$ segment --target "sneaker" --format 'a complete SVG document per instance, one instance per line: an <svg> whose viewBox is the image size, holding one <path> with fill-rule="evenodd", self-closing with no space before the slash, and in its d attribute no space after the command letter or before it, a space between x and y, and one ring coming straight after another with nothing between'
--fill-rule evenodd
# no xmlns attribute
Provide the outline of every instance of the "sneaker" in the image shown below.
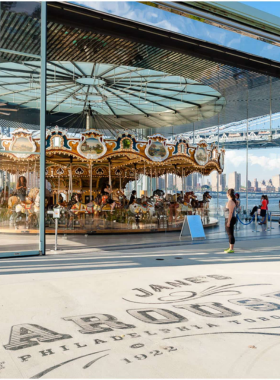
<svg viewBox="0 0 280 380"><path fill-rule="evenodd" d="M227 253L234 253L234 250L229 249L223 252Z"/></svg>
<svg viewBox="0 0 280 380"><path fill-rule="evenodd" d="M230 248L228 248L224 250L224 251L226 254L229 249Z"/></svg>

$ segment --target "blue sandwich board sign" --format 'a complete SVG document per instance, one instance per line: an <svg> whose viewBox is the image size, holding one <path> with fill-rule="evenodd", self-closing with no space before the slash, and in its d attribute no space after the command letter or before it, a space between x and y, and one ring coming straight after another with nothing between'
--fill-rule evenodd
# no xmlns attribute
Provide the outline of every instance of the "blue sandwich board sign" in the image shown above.
<svg viewBox="0 0 280 380"><path fill-rule="evenodd" d="M193 240L201 240L206 239L206 238L201 218L201 216L197 215L187 215L184 220L179 239L183 238L181 237L190 238Z"/></svg>

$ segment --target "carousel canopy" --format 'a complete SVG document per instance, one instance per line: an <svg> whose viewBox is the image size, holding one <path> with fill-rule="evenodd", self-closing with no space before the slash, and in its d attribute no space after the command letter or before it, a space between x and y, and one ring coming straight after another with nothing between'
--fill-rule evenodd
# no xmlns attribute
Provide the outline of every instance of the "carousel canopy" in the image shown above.
<svg viewBox="0 0 280 380"><path fill-rule="evenodd" d="M113 176L119 176L133 179L140 174L157 177L167 173L174 173L182 177L196 171L208 176L214 169L222 173L224 165L224 149L218 150L216 146L208 147L206 141L200 141L196 146L192 146L187 139L180 137L173 143L168 142L166 138L159 134L149 136L147 140L139 139L127 132L121 133L115 138L107 138L99 131L91 129L83 132L77 137L72 134L67 134L65 130L56 127L48 131L45 144L46 152L46 178L55 177L87 177L91 175L104 177ZM20 128L12 133L12 137L2 136L2 144L0 152L0 169L11 173L33 171L39 170L39 155L41 144L40 139L27 130Z"/></svg>
<svg viewBox="0 0 280 380"><path fill-rule="evenodd" d="M160 133L167 137L171 134L177 134L221 124L240 121L250 117L257 117L269 112L270 106L270 81L269 75L273 76L271 96L277 100L280 87L280 63L205 41L82 7L74 4L48 2L47 48L48 70L48 97L51 101L48 106L47 125L52 126L58 125L73 131L85 129L85 118L79 108L87 108L86 94L88 87L93 101L99 98L103 107L92 107L95 118L94 129L100 129L100 124L107 125L105 120L110 123L111 135L116 130L126 128L131 130L142 129L144 136ZM30 13L22 12L17 2L1 2L0 61L5 65L6 71L1 73L5 82L0 103L6 103L5 108L14 108L18 112L4 111L0 116L0 126L14 128L20 125L27 128L39 129L39 109L33 107L38 89L38 63L40 59L40 23L38 4L30 2ZM162 73L161 76L179 77L188 82L195 81L198 85L187 85L187 93L181 94L182 86L176 83L174 88L155 90L156 83L150 83L146 86L140 83L124 83L124 77L120 84L115 81L112 89L109 84L112 73L102 74L107 78L107 82L94 81L89 84L84 82L92 71L86 69L86 63L91 67L95 64L114 66L118 68L125 66L132 71L143 73L146 81L149 70ZM272 101L272 112L280 112L280 102ZM8 75L12 79L17 76L17 84L5 86ZM193 105L195 116L189 113L192 107L180 99L182 94L182 100L190 101L201 106ZM21 89L26 91L27 87L32 89L25 98L19 98ZM7 70L12 63L17 63L22 71ZM71 107L77 107L75 111L81 114L78 120L72 108L66 109L72 101ZM217 95L220 99L210 100L210 94ZM24 55L13 54L12 49L22 52ZM176 101L162 97L171 95ZM130 105L119 98L129 99ZM94 96L96 88L102 93ZM247 97L249 101L249 112L247 112ZM11 96L3 94L14 91ZM75 98L76 89L80 96ZM27 75L30 80L26 87ZM136 81L138 77L130 79Z"/></svg>
<svg viewBox="0 0 280 380"><path fill-rule="evenodd" d="M159 71L109 64L77 62L57 62L48 62L47 69L47 111L51 118L58 113L62 115L60 125L70 127L74 132L85 126L86 116L90 111L93 118L94 128L117 135L119 129L130 129L141 126L145 128L151 123L159 127L163 127L184 122L191 122L210 117L221 111L226 101L218 91L208 86L193 80ZM1 83L0 90L0 98L2 102L7 103L17 111L40 110L40 62L26 62L19 63L0 63L0 70Z"/></svg>

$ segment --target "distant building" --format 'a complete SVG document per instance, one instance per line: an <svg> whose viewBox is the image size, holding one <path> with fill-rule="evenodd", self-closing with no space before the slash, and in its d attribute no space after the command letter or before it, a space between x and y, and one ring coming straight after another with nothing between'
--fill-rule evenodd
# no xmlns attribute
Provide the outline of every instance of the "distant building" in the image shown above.
<svg viewBox="0 0 280 380"><path fill-rule="evenodd" d="M159 189L163 190L164 192L165 186L165 178L163 177L159 177L158 183L159 185Z"/></svg>
<svg viewBox="0 0 280 380"><path fill-rule="evenodd" d="M236 191L240 191L241 185L241 174L236 172L232 172L234 173L230 173L229 176L228 187L229 189L232 188Z"/></svg>
<svg viewBox="0 0 280 380"><path fill-rule="evenodd" d="M212 186L212 191L224 191L226 187L226 174L223 174L219 175L218 172L213 172L211 176Z"/></svg>
<svg viewBox="0 0 280 380"><path fill-rule="evenodd" d="M172 189L173 191L174 181L173 174L168 174L168 182L167 180L168 185L168 189Z"/></svg>
<svg viewBox="0 0 280 380"><path fill-rule="evenodd" d="M277 176L273 176L272 179L272 183L275 188L276 191L280 191L280 175L275 175Z"/></svg>
<svg viewBox="0 0 280 380"><path fill-rule="evenodd" d="M192 175L188 175L186 178L186 185L188 190L190 190L192 187Z"/></svg>
<svg viewBox="0 0 280 380"><path fill-rule="evenodd" d="M224 191L226 187L226 174L224 173L225 174L221 174L220 177L221 190Z"/></svg>

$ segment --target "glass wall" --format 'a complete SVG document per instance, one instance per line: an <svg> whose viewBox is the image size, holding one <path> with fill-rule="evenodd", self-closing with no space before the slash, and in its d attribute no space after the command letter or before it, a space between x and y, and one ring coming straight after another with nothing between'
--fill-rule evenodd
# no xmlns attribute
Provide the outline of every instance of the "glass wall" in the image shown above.
<svg viewBox="0 0 280 380"><path fill-rule="evenodd" d="M151 74L152 70L138 67L137 55L128 62L122 46L106 43L108 36L96 36L95 31L85 30L54 22L48 36L50 57L47 61L42 47L42 23L47 21L40 16L47 5L36 2L2 2L0 17L0 129L1 136L0 155L0 253L13 252L17 254L44 252L45 233L50 244L54 243L55 221L51 212L59 208L58 230L60 235L72 236L105 233L179 231L186 215L200 214L205 226L218 226L221 232L224 228L224 210L227 188L232 187L241 195L240 219L246 224L252 210L253 188L266 192L273 188L278 189L277 178L260 179L262 185L256 187L250 171L261 156L259 151L252 155L253 134L249 127L250 119L261 113L268 118L269 125L267 139L270 149L279 143L274 134L273 113L279 111L278 93L280 89L279 80L231 68L227 72L219 65L200 80L213 86L213 98L219 93L227 102L216 118L202 112L201 117L216 125L216 140L207 140L209 153L217 146L216 156L208 153L208 160L217 163L219 151L226 142L225 171L220 175L215 171L209 176L202 170L203 164L198 164L195 172L189 175L188 164L175 163L165 169L162 160L147 160L145 145L156 128L161 128L160 119L145 116L161 107L180 115L175 109L180 101L174 97L175 88L165 89L171 74L166 73L162 84ZM182 118L185 130L191 131L186 142L178 148L182 154L194 158L194 150L205 137L197 129L201 128L199 113L194 112L190 120ZM231 149L227 139L230 133L223 130L227 121L243 120L245 127L241 134L242 151L236 143ZM177 149L173 131L175 116L169 120L172 134L162 129L167 139L165 143L155 142L152 154L166 155L166 145L171 144L168 149ZM191 91L194 84L187 78L189 91L180 100L192 104L202 93ZM150 78L140 90L136 88L139 83L140 70L147 70ZM147 84L160 86L159 93L147 93ZM155 127L143 130L144 120L155 120ZM113 53L120 57L118 64L106 62ZM141 158L132 152L142 150ZM227 161L232 161L233 165L227 167ZM279 175L274 171L272 177Z"/></svg>
<svg viewBox="0 0 280 380"><path fill-rule="evenodd" d="M41 2L0 2L0 133L1 139L0 152L0 257L10 252L17 255L39 253L40 195L40 121L42 80L41 79ZM32 102L32 106L27 106L27 101Z"/></svg>

